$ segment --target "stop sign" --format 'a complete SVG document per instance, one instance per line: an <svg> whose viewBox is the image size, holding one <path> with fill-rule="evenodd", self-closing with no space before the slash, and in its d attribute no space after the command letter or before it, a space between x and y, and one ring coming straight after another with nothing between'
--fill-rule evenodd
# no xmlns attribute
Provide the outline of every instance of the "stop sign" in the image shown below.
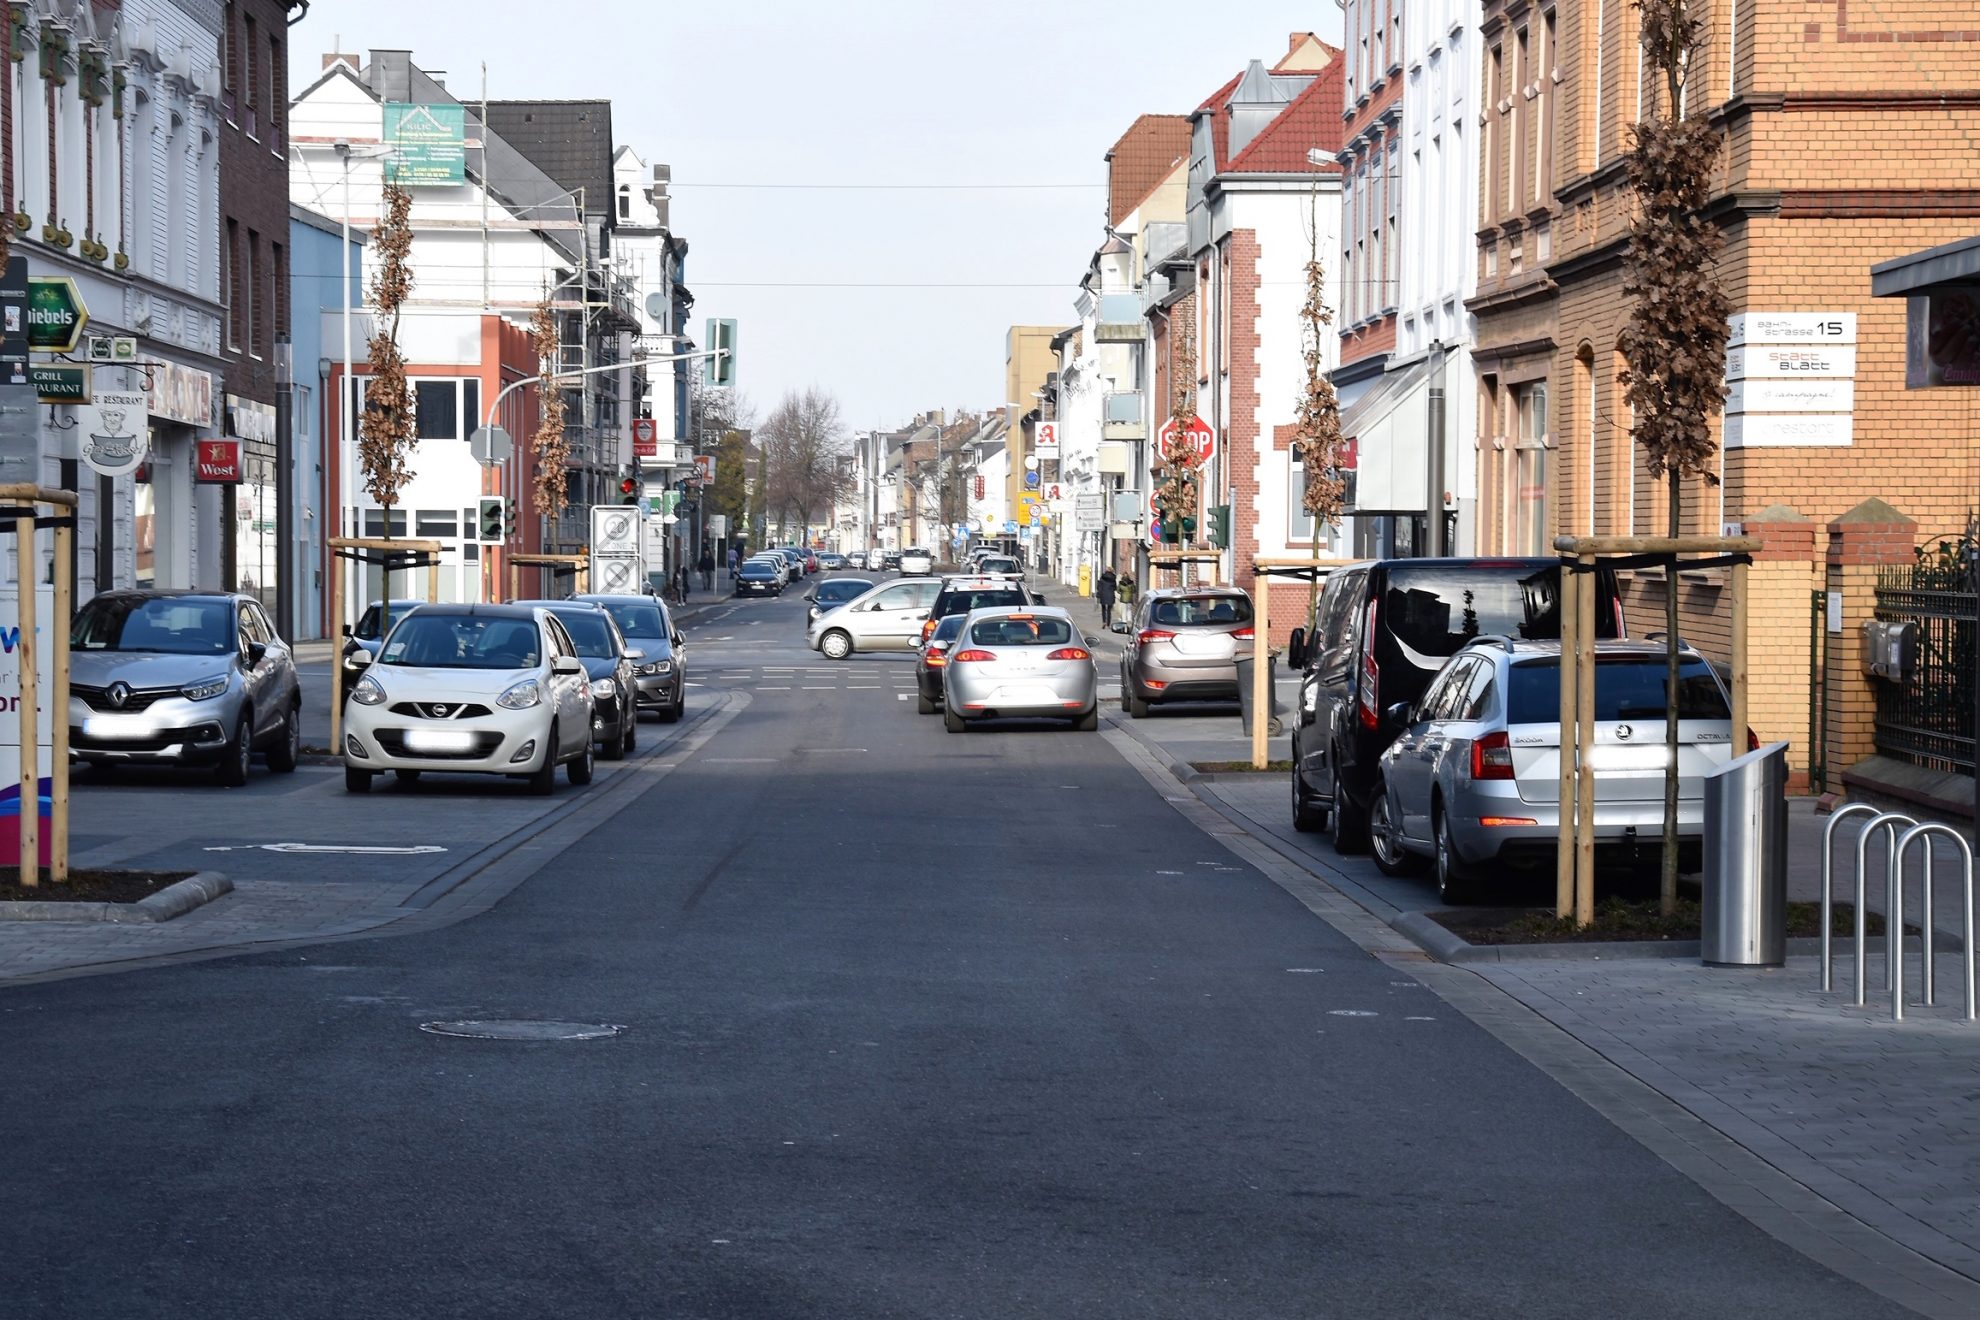
<svg viewBox="0 0 1980 1320"><path fill-rule="evenodd" d="M1199 465L1208 463L1215 453L1215 431L1200 415L1193 418L1188 429L1188 435L1194 442L1196 461ZM1166 456L1176 431L1176 421L1172 416L1162 427L1158 434L1159 453Z"/></svg>

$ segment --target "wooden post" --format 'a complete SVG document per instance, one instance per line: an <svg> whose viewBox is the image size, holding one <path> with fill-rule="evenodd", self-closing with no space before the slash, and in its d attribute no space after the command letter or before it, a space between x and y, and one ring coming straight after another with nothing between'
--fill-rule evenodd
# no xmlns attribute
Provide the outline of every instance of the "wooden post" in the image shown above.
<svg viewBox="0 0 1980 1320"><path fill-rule="evenodd" d="M508 590L504 601L514 601L520 598L520 565L511 559L508 568Z"/></svg>
<svg viewBox="0 0 1980 1320"><path fill-rule="evenodd" d="M427 603L432 604L438 603L438 562L429 566L428 575Z"/></svg>
<svg viewBox="0 0 1980 1320"><path fill-rule="evenodd" d="M1557 830L1556 917L1565 920L1573 910L1575 852L1573 841L1579 814L1576 803L1578 726L1575 700L1579 671L1576 633L1580 576L1563 560L1560 573L1560 658L1557 676L1559 695L1558 826Z"/></svg>
<svg viewBox="0 0 1980 1320"><path fill-rule="evenodd" d="M1748 564L1737 562L1731 566L1729 597L1732 634L1731 678L1733 727L1731 755L1735 758L1746 753L1749 723L1748 692L1749 665L1747 623L1748 589Z"/></svg>
<svg viewBox="0 0 1980 1320"><path fill-rule="evenodd" d="M1594 920L1594 826L1596 777L1591 763L1595 745L1594 722L1596 679L1596 604L1599 593L1594 571L1597 560L1586 553L1578 558L1583 571L1577 593L1577 742L1580 765L1577 820L1575 832L1576 872L1576 923L1585 928Z"/></svg>
<svg viewBox="0 0 1980 1320"><path fill-rule="evenodd" d="M19 633L17 648L20 695L17 708L19 749L19 882L25 888L39 885L39 779L38 678L36 648L37 573L36 568L35 519L31 502L28 516L14 520L17 550L18 618Z"/></svg>
<svg viewBox="0 0 1980 1320"><path fill-rule="evenodd" d="M69 879L69 766L70 628L72 623L74 586L71 554L75 528L59 524L54 530L54 559L53 616L51 623L52 670L51 717L51 881L65 884Z"/></svg>
<svg viewBox="0 0 1980 1320"><path fill-rule="evenodd" d="M342 654L345 641L344 559L340 549L332 547L330 557L330 595L333 611L331 618L331 698L330 709L332 754L341 757L343 748L341 733L341 714L343 703L343 673Z"/></svg>
<svg viewBox="0 0 1980 1320"><path fill-rule="evenodd" d="M1265 770L1269 763L1268 737L1273 693L1270 679L1268 655L1269 641L1269 574L1254 570L1255 613L1253 643L1251 750L1253 770Z"/></svg>

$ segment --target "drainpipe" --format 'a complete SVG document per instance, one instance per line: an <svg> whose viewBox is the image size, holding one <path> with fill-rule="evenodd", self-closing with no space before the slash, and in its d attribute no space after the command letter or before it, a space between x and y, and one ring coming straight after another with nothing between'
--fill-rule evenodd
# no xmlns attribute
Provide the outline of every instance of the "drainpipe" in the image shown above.
<svg viewBox="0 0 1980 1320"><path fill-rule="evenodd" d="M1445 381L1446 349L1440 338L1432 344L1427 402L1427 422L1429 450L1427 504L1429 512L1427 546L1430 557L1441 557L1451 553L1445 534L1446 449L1447 443L1447 405Z"/></svg>

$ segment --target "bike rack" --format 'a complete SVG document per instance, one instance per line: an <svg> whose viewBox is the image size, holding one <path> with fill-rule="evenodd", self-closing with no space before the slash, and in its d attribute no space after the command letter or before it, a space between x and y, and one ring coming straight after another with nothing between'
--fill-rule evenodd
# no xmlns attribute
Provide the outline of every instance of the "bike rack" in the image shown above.
<svg viewBox="0 0 1980 1320"><path fill-rule="evenodd" d="M1889 856L1887 875L1886 957L1890 983L1892 1021L1902 1021L1904 1012L1903 981L1903 858L1913 840L1924 842L1924 867L1922 875L1921 961L1923 1006L1934 1006L1934 957L1933 856L1931 840L1935 835L1952 839L1963 861L1962 889L1963 907L1963 984L1966 1021L1976 1021L1974 856L1971 848L1962 835L1947 825L1935 823L1916 824L1894 839ZM1860 933L1856 950L1859 968L1865 952Z"/></svg>
<svg viewBox="0 0 1980 1320"><path fill-rule="evenodd" d="M1821 988L1826 992L1833 989L1832 945L1833 866L1834 834L1837 826L1845 817L1855 814L1872 815L1856 842L1856 877L1854 895L1854 1004L1866 1004L1866 979L1865 962L1867 931L1865 906L1867 847L1872 836L1881 830L1889 830L1894 854L1899 825L1914 826L1919 822L1901 813L1885 812L1869 804L1855 803L1843 807L1831 816L1824 830L1820 931L1822 971Z"/></svg>

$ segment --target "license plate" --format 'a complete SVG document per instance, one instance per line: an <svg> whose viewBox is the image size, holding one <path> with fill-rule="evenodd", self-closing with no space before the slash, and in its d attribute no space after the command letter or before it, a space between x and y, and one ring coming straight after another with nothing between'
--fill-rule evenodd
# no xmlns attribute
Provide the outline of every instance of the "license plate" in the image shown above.
<svg viewBox="0 0 1980 1320"><path fill-rule="evenodd" d="M157 723L148 716L130 714L126 715L102 715L85 717L82 724L83 732L90 737L104 739L138 739L152 737L157 731Z"/></svg>
<svg viewBox="0 0 1980 1320"><path fill-rule="evenodd" d="M404 739L405 745L409 750L436 752L459 752L471 749L475 744L475 735L468 731L444 730L413 730L406 732Z"/></svg>
<svg viewBox="0 0 1980 1320"><path fill-rule="evenodd" d="M1012 705L1047 706L1060 704L1060 696L1049 687L1028 685L1003 686L998 690L997 699Z"/></svg>

